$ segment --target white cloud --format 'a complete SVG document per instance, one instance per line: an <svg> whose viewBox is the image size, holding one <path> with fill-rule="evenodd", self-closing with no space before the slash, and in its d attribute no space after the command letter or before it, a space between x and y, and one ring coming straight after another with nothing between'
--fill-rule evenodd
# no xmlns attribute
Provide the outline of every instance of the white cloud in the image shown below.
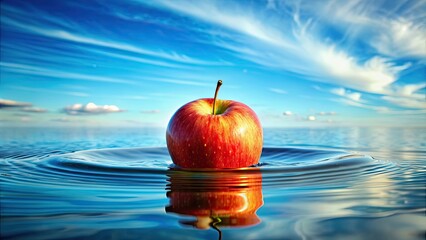
<svg viewBox="0 0 426 240"><path fill-rule="evenodd" d="M361 94L357 92L353 92L355 93L346 93L346 97L347 97L352 100L355 101L359 102L361 98Z"/></svg>
<svg viewBox="0 0 426 240"><path fill-rule="evenodd" d="M4 99L0 99L0 109L3 108L14 108L19 107L17 108L24 107L29 107L33 105L30 103L24 102L20 102L12 100Z"/></svg>
<svg viewBox="0 0 426 240"><path fill-rule="evenodd" d="M418 91L424 88L426 88L426 83L421 83L417 84L408 84L401 86L399 86L395 87L394 94L395 96L399 96L415 98L420 99L425 99L425 94L421 94L415 93Z"/></svg>
<svg viewBox="0 0 426 240"><path fill-rule="evenodd" d="M338 28L346 34L346 38L363 41L374 48L380 54L398 58L405 57L412 57L421 58L426 56L426 47L424 43L426 38L426 29L424 24L418 20L423 17L426 1L417 1L401 0L394 6L390 7L386 1L371 1L355 0L343 2L336 0L330 0L325 4L322 2L313 3L303 6L303 10L320 17L320 19L331 25Z"/></svg>
<svg viewBox="0 0 426 240"><path fill-rule="evenodd" d="M286 116L290 116L294 114L290 111L286 111L282 114Z"/></svg>
<svg viewBox="0 0 426 240"><path fill-rule="evenodd" d="M408 110L396 110L388 109L384 109L380 111L377 112L384 114L395 115L420 115L426 118L426 109L422 109Z"/></svg>
<svg viewBox="0 0 426 240"><path fill-rule="evenodd" d="M276 88L270 88L269 90L272 92L280 94L286 94L288 93L284 90Z"/></svg>
<svg viewBox="0 0 426 240"><path fill-rule="evenodd" d="M384 96L383 95L382 99L399 106L409 108L413 108L426 109L426 97L423 99L417 99L404 97Z"/></svg>
<svg viewBox="0 0 426 240"><path fill-rule="evenodd" d="M338 95L349 99L356 102L360 102L361 100L361 93L357 92L351 92L343 88L333 88L335 89L331 89L330 92L336 95Z"/></svg>
<svg viewBox="0 0 426 240"><path fill-rule="evenodd" d="M241 57L259 64L282 69L305 75L316 81L326 82L361 91L375 93L386 93L388 87L396 81L400 72L410 67L411 63L397 64L392 59L380 57L376 54L365 60L353 55L347 49L339 48L335 43L328 43L315 34L316 21L322 16L316 12L312 12L314 19L302 21L299 11L310 9L299 9L305 5L297 7L289 14L293 15L292 22L280 20L262 15L255 15L249 12L244 12L239 8L232 5L226 9L221 8L217 2L208 2L202 1L183 4L170 1L157 1L154 5L191 16L218 25L223 26L246 36L252 37L252 39L241 37L235 38L245 42L243 44L233 41L218 41L213 43L238 53ZM359 12L365 15L360 16L351 12L350 16L359 16L354 24L363 24L370 21L370 12ZM349 4L344 6L348 15L355 4ZM253 39L267 43L261 45ZM327 7L316 5L320 10ZM268 18L269 22L261 21ZM287 29L284 33L282 29Z"/></svg>
<svg viewBox="0 0 426 240"><path fill-rule="evenodd" d="M384 100L399 107L425 109L426 107L426 96L423 94L417 93L417 91L426 87L426 83L420 83L418 84L408 84L394 87L394 88L389 90L388 94L381 97ZM337 100L337 101L347 105L365 108L375 110L381 113L386 113L390 111L387 107L379 106L374 106L365 104L361 99L361 93L355 92L351 92L343 88L334 88L329 91L336 95L346 98Z"/></svg>
<svg viewBox="0 0 426 240"><path fill-rule="evenodd" d="M227 10L224 9L219 2L213 1L198 1L189 3L170 1L155 1L156 6L192 16L193 17L204 20L204 21L220 25L238 32L244 34L251 36L262 41L264 41L274 45L289 48L294 48L286 39L282 37L282 33L276 29L264 25L261 21L257 20L255 15L250 16L248 13L244 14L232 14L230 9L235 9L239 7L233 6L231 2L228 2Z"/></svg>
<svg viewBox="0 0 426 240"><path fill-rule="evenodd" d="M315 59L318 66L320 66L325 76L328 76L334 79L332 82L339 85L367 92L376 93L385 93L388 86L396 81L398 73L407 68L412 64L408 63L402 65L397 65L391 62L390 60L379 57L373 57L366 61L362 64L358 64L356 59L343 51L338 51L333 47L318 47Z"/></svg>
<svg viewBox="0 0 426 240"><path fill-rule="evenodd" d="M395 86L388 95L383 96L380 98L390 103L399 106L399 107L410 108L426 109L426 97L425 93L419 93L418 91L426 87L426 83L420 83L416 84L408 84L399 86Z"/></svg>
<svg viewBox="0 0 426 240"><path fill-rule="evenodd" d="M34 107L31 103L25 102L20 102L12 100L2 99L0 99L0 109L4 108L6 109L7 108L14 109L18 111L30 113L43 113L47 112L47 110L42 108L36 107ZM26 117L30 115L26 115L24 116L21 117ZM17 116L18 116L18 114L14 114Z"/></svg>
<svg viewBox="0 0 426 240"><path fill-rule="evenodd" d="M47 112L47 110L42 108L34 107L25 107L21 109L21 111L26 112L39 113L43 113Z"/></svg>
<svg viewBox="0 0 426 240"><path fill-rule="evenodd" d="M412 21L421 11L414 12L416 3L406 3L406 7L412 10L400 13L401 19L395 19L394 8L387 8L385 12L382 5L363 1L338 2L332 1L308 4L296 1L279 2L267 1L267 9L287 9L277 17L257 11L248 11L234 4L227 4L227 8L221 7L218 1L201 1L184 4L171 1L157 1L149 5L186 15L213 24L227 28L235 33L232 38L222 36L213 38L212 43L218 46L229 50L238 57L248 60L260 65L284 70L304 75L314 81L330 83L344 88L353 89L361 92L388 95L392 94L393 85L398 81L401 72L411 67L413 63L396 59L394 55L403 56L414 56L423 55L425 50L424 37L424 28ZM343 40L352 43L341 45L331 39L324 39L322 26L331 27L326 24L334 25L342 30ZM368 45L378 44L389 50L396 49L395 54L386 54L384 50L378 49L367 54L359 54L350 47L359 42L364 42ZM355 92L345 92L342 96L356 102L361 102L361 93ZM277 89L269 89L274 92L282 92ZM312 16L308 20L302 16ZM383 54L387 55L386 59Z"/></svg>
<svg viewBox="0 0 426 240"><path fill-rule="evenodd" d="M378 112L381 113L385 112L389 110L389 108L381 106L371 105L366 104L362 102L352 101L354 100L343 98L338 99L332 100L343 104L346 105L363 108L366 109L373 110Z"/></svg>
<svg viewBox="0 0 426 240"><path fill-rule="evenodd" d="M228 50L233 55L260 65L304 75L314 81L330 83L339 87L333 93L344 98L337 101L350 105L378 110L386 108L364 104L362 97L369 93L385 95L380 99L398 106L412 108L424 108L424 94L417 93L419 89L424 88L425 84L405 84L397 82L402 72L417 63L413 60L408 61L400 57L422 58L426 55L425 36L425 28L423 23L418 21L424 14L425 1L410 1L401 0L400 5L404 8L383 6L384 2L364 1L357 0L344 2L331 0L323 2L277 1L269 0L266 4L266 10L260 11L242 6L237 2L221 1L165 1L160 0L143 4L177 13L186 17L195 18L215 26L211 29L196 28L210 34L206 42ZM151 48L91 34L80 27L78 23L70 21L74 26L64 25L64 20L57 23L55 18L38 14L38 21L25 20L29 13L19 12L2 18L2 23L25 32L66 41L73 43L83 43L79 46L110 57L138 62L166 66L185 64L214 65L218 63L195 59L183 54ZM109 77L94 76L53 70L14 63L1 62L2 70L48 77L133 84L137 82ZM207 86L204 82L190 81L182 77L178 79L171 78L153 77L141 80L165 82L179 84ZM332 34L323 36L331 26L341 33L337 37ZM361 54L356 48L358 44L366 45ZM284 90L272 88L272 92L285 93ZM218 36L211 33L215 31L225 33ZM47 22L46 26L39 24ZM151 56L146 60L144 56ZM93 49L93 46L102 48ZM230 30L228 35L225 30Z"/></svg>
<svg viewBox="0 0 426 240"><path fill-rule="evenodd" d="M66 107L62 110L66 113L70 115L85 115L104 114L109 113L124 112L120 108L115 105L97 105L93 103L87 103L86 105L80 104L75 104Z"/></svg>
<svg viewBox="0 0 426 240"><path fill-rule="evenodd" d="M342 96L344 96L346 94L346 90L343 88L333 88L335 89L331 89L330 92L337 95Z"/></svg>
<svg viewBox="0 0 426 240"><path fill-rule="evenodd" d="M391 21L386 28L383 28L384 31L380 31L380 34L376 37L376 41L373 41L372 44L378 51L389 56L404 57L410 56L417 57L426 57L426 47L425 43L426 39L426 28L420 24L416 24L406 19L396 19L398 20Z"/></svg>
<svg viewBox="0 0 426 240"><path fill-rule="evenodd" d="M307 120L310 121L315 121L316 119L316 117L312 115L311 115L307 117Z"/></svg>

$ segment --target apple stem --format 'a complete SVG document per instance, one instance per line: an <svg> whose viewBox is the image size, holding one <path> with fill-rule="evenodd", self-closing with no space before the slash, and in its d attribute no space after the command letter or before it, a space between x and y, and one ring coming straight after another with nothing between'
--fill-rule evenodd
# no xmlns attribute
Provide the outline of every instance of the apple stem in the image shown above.
<svg viewBox="0 0 426 240"><path fill-rule="evenodd" d="M215 115L215 108L216 100L219 89L222 84L222 80L218 80L215 92L213 104L213 108L212 115Z"/></svg>
<svg viewBox="0 0 426 240"><path fill-rule="evenodd" d="M210 218L214 221L210 223L210 226L214 229L219 233L218 238L218 240L222 240L222 233L221 231L216 225L220 223L221 222L223 221L218 217L216 218L212 217Z"/></svg>

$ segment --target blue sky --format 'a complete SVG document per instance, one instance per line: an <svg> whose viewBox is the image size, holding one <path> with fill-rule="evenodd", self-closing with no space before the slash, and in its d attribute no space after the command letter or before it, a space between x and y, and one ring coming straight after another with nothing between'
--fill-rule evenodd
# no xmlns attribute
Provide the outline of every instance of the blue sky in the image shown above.
<svg viewBox="0 0 426 240"><path fill-rule="evenodd" d="M426 1L259 1L136 1L31 1L3 0L1 4L0 121L1 126L154 126L165 127L173 113L182 105L195 99L213 96L217 79L224 81L218 98L236 100L247 104L256 111L264 127L327 126L426 126L426 78L425 74L426 40Z"/></svg>

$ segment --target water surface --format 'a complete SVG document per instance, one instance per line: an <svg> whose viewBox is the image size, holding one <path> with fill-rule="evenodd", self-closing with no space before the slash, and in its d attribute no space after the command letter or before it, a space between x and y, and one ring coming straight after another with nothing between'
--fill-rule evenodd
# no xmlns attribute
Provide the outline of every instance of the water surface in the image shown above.
<svg viewBox="0 0 426 240"><path fill-rule="evenodd" d="M173 165L165 145L164 129L65 129L17 128L13 129L1 129L1 239L230 239L424 239L426 222L425 217L426 135L424 129L382 128L325 128L265 129L264 147L259 166L238 170L214 171L184 171Z"/></svg>

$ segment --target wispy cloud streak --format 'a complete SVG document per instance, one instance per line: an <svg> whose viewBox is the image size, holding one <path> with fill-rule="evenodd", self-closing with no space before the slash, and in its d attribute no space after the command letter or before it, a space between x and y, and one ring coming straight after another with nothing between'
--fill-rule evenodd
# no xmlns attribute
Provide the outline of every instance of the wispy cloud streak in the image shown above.
<svg viewBox="0 0 426 240"><path fill-rule="evenodd" d="M97 76L87 75L78 73L57 71L45 68L38 67L8 62L0 62L0 67L1 65L3 71L31 75L49 77L63 79L68 79L90 81L101 82L116 83L133 84L137 84L137 82L122 79L118 79L109 77Z"/></svg>
<svg viewBox="0 0 426 240"><path fill-rule="evenodd" d="M388 95L392 93L393 84L397 82L401 73L412 66L412 61L400 61L396 58L405 56L418 57L423 56L426 49L424 45L425 33L425 27L414 23L406 11L398 18L377 12L381 5L363 1L353 1L343 4L339 4L335 1L329 1L325 4L315 3L311 6L299 1L274 2L274 8L269 2L264 10L256 10L229 3L227 8L222 8L223 2L217 1L202 1L185 4L172 1L156 1L152 3L144 3L148 5L185 15L215 25L223 27L238 34L233 39L217 37L213 38L212 43L232 51L239 57L263 66L271 67L303 75L314 81L330 83L347 88L369 93ZM365 41L372 47L370 56L359 56L355 54L350 44L343 45L333 39L322 39L321 29L324 24L342 31L344 37L340 40L359 44ZM391 49L398 49L392 54L386 54ZM285 10L276 16L276 9ZM385 27L391 21L391 29ZM310 18L303 17L309 12ZM327 19L335 19L336 24ZM383 50L377 47L383 45ZM413 5L409 1L406 5ZM206 34L211 30L206 29Z"/></svg>
<svg viewBox="0 0 426 240"><path fill-rule="evenodd" d="M3 108L16 108L27 107L31 107L32 105L31 103L23 102L16 101L7 99L0 99L0 109Z"/></svg>
<svg viewBox="0 0 426 240"><path fill-rule="evenodd" d="M33 92L44 92L52 94L57 94L64 95L62 94L68 95L80 97L88 97L89 95L89 94L81 92L64 91L58 90L52 90L41 88L26 87L20 86L10 86L10 88L11 88L24 91Z"/></svg>
<svg viewBox="0 0 426 240"><path fill-rule="evenodd" d="M53 27L59 23L63 22L63 20L50 17L47 19L41 19L50 24L38 25L33 23L35 22L22 19L33 19L29 15L14 8L12 12L21 14L21 21L16 20L11 16L4 16L1 18L2 24L13 27L22 31L47 37L82 44L86 44L94 46L107 48L124 51L130 53L140 54L156 58L164 59L179 63L201 65L222 65L227 63L221 62L215 62L202 60L190 57L184 54L180 54L174 51L170 51L155 50L144 48L120 41L107 40L105 36L96 36L87 34L86 31L76 24L74 22L71 29L77 29L77 32L71 32L64 27L60 28L55 28ZM9 11L12 8L8 7ZM63 25L70 25L67 23Z"/></svg>

